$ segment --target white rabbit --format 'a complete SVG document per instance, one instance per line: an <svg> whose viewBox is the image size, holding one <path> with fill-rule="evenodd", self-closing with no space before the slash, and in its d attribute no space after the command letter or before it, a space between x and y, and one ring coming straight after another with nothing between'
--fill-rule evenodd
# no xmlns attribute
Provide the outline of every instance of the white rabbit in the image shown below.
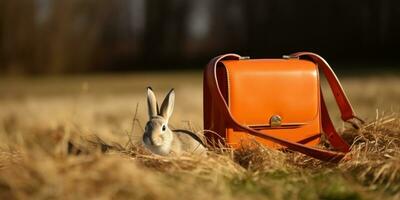
<svg viewBox="0 0 400 200"><path fill-rule="evenodd" d="M173 89L167 94L159 110L158 105L155 95L149 86L147 89L147 97L148 109L149 121L147 122L143 136L143 142L146 148L147 148L153 153L160 155L180 155L184 153L203 154L205 153L206 149L201 139L195 134L189 131L183 130L171 130L168 126L168 122L172 114L174 106L175 97L175 93Z"/></svg>

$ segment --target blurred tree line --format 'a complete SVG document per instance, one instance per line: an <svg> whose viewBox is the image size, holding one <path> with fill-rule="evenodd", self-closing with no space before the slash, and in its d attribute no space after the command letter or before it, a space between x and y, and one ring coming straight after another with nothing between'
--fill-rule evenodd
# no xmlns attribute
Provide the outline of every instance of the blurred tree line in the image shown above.
<svg viewBox="0 0 400 200"><path fill-rule="evenodd" d="M0 0L0 73L65 73L124 70L171 69L201 68L212 57L221 53L232 52L259 57L274 57L295 51L305 50L318 52L331 60L356 62L385 61L395 61L398 56L398 49L400 42L400 0L328 0L324 1L314 0L200 0L67 0Z"/></svg>

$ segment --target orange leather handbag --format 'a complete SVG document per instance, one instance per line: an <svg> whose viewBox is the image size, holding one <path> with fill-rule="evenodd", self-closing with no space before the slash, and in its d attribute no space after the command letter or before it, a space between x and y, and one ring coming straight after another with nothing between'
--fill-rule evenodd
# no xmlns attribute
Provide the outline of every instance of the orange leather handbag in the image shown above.
<svg viewBox="0 0 400 200"><path fill-rule="evenodd" d="M216 57L210 61L204 72L204 124L205 134L208 141L218 141L235 148L239 147L246 140L253 139L269 147L276 148L286 148L297 151L321 160L337 162L343 158L345 154L350 151L350 147L337 133L329 116L323 97L320 86L319 70L323 72L328 81L341 112L341 117L344 121L349 122L358 129L357 121L363 123L361 119L355 116L354 112L336 76L326 61L317 54L306 52L300 52L292 54L281 59L251 59L234 54L227 54ZM315 147L320 141L323 132L326 136L334 150L326 150Z"/></svg>

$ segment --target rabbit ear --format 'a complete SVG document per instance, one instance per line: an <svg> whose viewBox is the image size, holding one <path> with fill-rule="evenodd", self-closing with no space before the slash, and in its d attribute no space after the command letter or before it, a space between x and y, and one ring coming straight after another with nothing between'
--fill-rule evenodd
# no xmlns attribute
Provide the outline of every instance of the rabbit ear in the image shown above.
<svg viewBox="0 0 400 200"><path fill-rule="evenodd" d="M148 87L147 90L147 98L148 108L148 112L149 118L153 117L158 115L159 112L158 105L154 92L153 92L151 87Z"/></svg>
<svg viewBox="0 0 400 200"><path fill-rule="evenodd" d="M169 93L166 96L161 106L160 113L161 117L162 115L168 122L168 120L171 116L173 111L175 98L175 94L174 89L171 89Z"/></svg>

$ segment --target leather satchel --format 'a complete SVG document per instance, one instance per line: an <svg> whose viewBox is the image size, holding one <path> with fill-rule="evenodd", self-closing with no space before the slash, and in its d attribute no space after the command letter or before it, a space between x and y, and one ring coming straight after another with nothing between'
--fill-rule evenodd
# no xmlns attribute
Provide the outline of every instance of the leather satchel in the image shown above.
<svg viewBox="0 0 400 200"><path fill-rule="evenodd" d="M364 122L357 117L336 76L327 62L317 54L306 52L298 52L279 59L251 59L234 54L227 54L215 57L209 63L204 72L203 102L205 135L208 142L218 142L234 148L240 147L247 141L254 140L271 148L282 149L282 148L300 152L318 159L326 161L339 162L351 148L336 131L329 116L322 93L320 83L319 71L323 72L330 86L341 113L342 120L351 123L355 128L359 128L359 124ZM328 150L315 147L320 143L322 134L325 134L333 149Z"/></svg>

